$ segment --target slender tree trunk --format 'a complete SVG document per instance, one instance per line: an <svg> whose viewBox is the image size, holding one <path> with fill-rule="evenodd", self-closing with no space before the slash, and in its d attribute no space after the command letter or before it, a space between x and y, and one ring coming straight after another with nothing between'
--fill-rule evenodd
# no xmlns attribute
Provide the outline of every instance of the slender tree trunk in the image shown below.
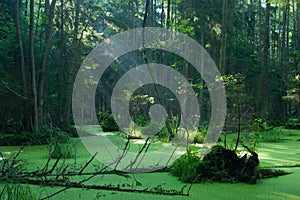
<svg viewBox="0 0 300 200"><path fill-rule="evenodd" d="M266 74L268 71L269 61L269 57L270 41L270 4L269 0L266 0L266 8L265 25L265 34L264 41L265 39L264 46L264 67Z"/></svg>
<svg viewBox="0 0 300 200"><path fill-rule="evenodd" d="M149 7L150 1L151 0L146 0L145 9L144 17L142 26L143 28L147 26L147 18L148 20L150 5Z"/></svg>
<svg viewBox="0 0 300 200"><path fill-rule="evenodd" d="M153 14L154 12L153 18L153 22L156 27L157 22L157 18L156 20L157 16L157 12L156 14L157 6L157 0L154 0L153 9Z"/></svg>
<svg viewBox="0 0 300 200"><path fill-rule="evenodd" d="M44 92L45 78L46 64L49 56L49 52L52 38L52 29L54 14L56 2L56 0L52 0L50 7L49 5L47 5L45 6L46 14L48 14L48 22L46 26L45 33L45 43L43 53L42 61L40 69L39 84L39 89L38 104L38 108L39 120L42 124L43 120L43 116L44 100Z"/></svg>
<svg viewBox="0 0 300 200"><path fill-rule="evenodd" d="M227 0L223 0L222 17L222 34L220 50L220 65L219 63L221 74L224 75L225 73L226 59L226 55L227 37L227 4L228 6Z"/></svg>
<svg viewBox="0 0 300 200"><path fill-rule="evenodd" d="M60 0L60 11L59 34L60 38L58 46L60 47L60 71L58 80L59 82L59 121L62 122L64 121L64 112L65 96L65 84L64 79L65 81L65 76L64 72L66 64L65 57L66 53L65 46L65 42L64 23L64 0Z"/></svg>
<svg viewBox="0 0 300 200"><path fill-rule="evenodd" d="M32 117L33 121L33 130L36 131L38 130L39 124L38 118L37 99L36 80L35 63L34 44L34 0L30 0L30 23L29 32L30 30L29 37L29 45L30 59L31 79L31 83L32 101L33 113Z"/></svg>
<svg viewBox="0 0 300 200"><path fill-rule="evenodd" d="M28 99L27 83L26 73L25 66L25 62L23 44L21 32L20 23L20 18L19 11L20 9L19 4L19 0L15 0L15 23L17 36L19 52L20 56L19 58L20 60L20 66L22 81L22 87L23 96ZM24 117L24 126L26 130L30 128L28 117L28 100L24 103L23 119Z"/></svg>
<svg viewBox="0 0 300 200"><path fill-rule="evenodd" d="M242 17L243 15L242 20L243 23L242 24L243 30L246 26L246 4L245 0L242 0L242 9L241 7L242 11Z"/></svg>
<svg viewBox="0 0 300 200"><path fill-rule="evenodd" d="M41 52L42 36L42 31L39 31L38 28L42 27L40 26L35 26L35 41L39 41L39 52ZM40 23L40 18L42 6L42 0L39 0L38 7L35 12L36 13L37 11L37 14L35 18L35 23L38 24ZM44 20L44 16L43 15L41 20L43 25ZM46 10L43 11L46 12ZM37 45L36 43L35 45ZM46 2L45 3L46 5Z"/></svg>
<svg viewBox="0 0 300 200"><path fill-rule="evenodd" d="M280 63L282 70L284 67L286 56L286 45L285 41L286 42L287 26L287 9L285 8L283 12L282 27L281 43L280 46Z"/></svg>
<svg viewBox="0 0 300 200"><path fill-rule="evenodd" d="M164 26L164 20L165 12L164 5L164 1L162 1L162 6L161 17L160 22L161 20L161 28L165 27Z"/></svg>
<svg viewBox="0 0 300 200"><path fill-rule="evenodd" d="M28 7L28 0L25 1L24 15L26 17L27 17Z"/></svg>
<svg viewBox="0 0 300 200"><path fill-rule="evenodd" d="M27 97L27 83L25 69L25 61L24 56L23 43L21 33L20 22L19 17L19 0L15 0L15 14L16 30L19 47L20 58L20 62L21 72L22 78L23 92L24 97Z"/></svg>
<svg viewBox="0 0 300 200"><path fill-rule="evenodd" d="M238 117L237 121L238 125L237 123L237 133L238 133L235 147L234 151L235 151L237 150L240 139L241 131L241 110L240 106L241 108L241 103L239 102L237 106L237 113L238 111L237 115L238 113L237 119Z"/></svg>
<svg viewBox="0 0 300 200"><path fill-rule="evenodd" d="M169 28L170 28L171 22L170 23L171 18L170 20L171 5L171 0L168 0L167 5L167 18L166 27Z"/></svg>
<svg viewBox="0 0 300 200"><path fill-rule="evenodd" d="M297 5L297 49L300 50L300 3L298 0ZM300 62L298 59L298 64L300 64Z"/></svg>
<svg viewBox="0 0 300 200"><path fill-rule="evenodd" d="M300 3L298 0L297 5L297 31L296 29L297 38L296 47L299 52L300 50ZM300 82L298 79L298 119L300 122ZM296 69L299 69L297 70L298 72L298 76L300 73L299 67L300 65L300 58L298 58L296 62Z"/></svg>
<svg viewBox="0 0 300 200"><path fill-rule="evenodd" d="M154 24L153 17L154 19L154 9L153 0L150 0L149 5L149 13L148 22L149 26L153 26Z"/></svg>
<svg viewBox="0 0 300 200"><path fill-rule="evenodd" d="M74 31L73 36L72 53L73 59L72 57L71 63L70 70L69 68L67 87L66 102L64 122L66 122L67 123L69 119L71 110L71 98L72 94L73 84L75 73L76 68L78 63L79 52L78 51L79 43L78 38L79 20L80 4L80 0L75 0L75 12Z"/></svg>
<svg viewBox="0 0 300 200"><path fill-rule="evenodd" d="M199 109L200 113L200 117L199 124L201 124L201 120L205 119L204 118L203 108L204 102L203 94L204 88L204 81L201 77L200 84L201 86L199 94L199 104L200 108ZM204 49L205 46L205 32L203 26L201 29L201 44ZM205 59L204 55L204 51L202 51L201 56L201 74L203 74L204 64L205 64L204 59Z"/></svg>
<svg viewBox="0 0 300 200"><path fill-rule="evenodd" d="M256 23L255 17L254 4L253 0L250 0L250 15L249 34L248 34L250 38L251 44L253 45L255 41L255 28L256 24L255 21Z"/></svg>
<svg viewBox="0 0 300 200"><path fill-rule="evenodd" d="M261 93L263 102L260 103L262 103L261 107L262 105L261 115L264 115L267 111L269 108L269 91L267 86L268 84L267 83L269 68L269 59L270 39L270 4L269 0L266 0L266 9L265 22L264 39L263 58L263 72L262 85L261 89L262 91Z"/></svg>
<svg viewBox="0 0 300 200"><path fill-rule="evenodd" d="M282 61L283 61L282 71L284 80L289 80L289 76L290 72L289 68L286 68L286 67L289 62L289 58L288 60L289 54L289 45L290 21L290 0L287 0L287 2L285 10L286 15L284 21L285 21L285 25L283 22L283 26L285 27L286 34L285 32L285 38L282 39L285 39L283 52L284 56ZM283 101L280 102L282 112L278 114L281 116L285 121L287 118L287 103ZM288 84L283 81L282 80L281 86L282 84L282 91L287 91L288 87ZM282 92L281 96L284 96L285 94L286 93Z"/></svg>
<svg viewBox="0 0 300 200"><path fill-rule="evenodd" d="M149 7L150 0L146 0L146 4L145 9L143 23L143 28L145 28L147 23L147 20L149 16L149 11L150 5ZM170 121L170 120L167 116L166 121L166 127L168 131L170 139L171 139L175 136L173 132L172 127ZM160 97L158 88L157 87L155 83L154 85L154 89L156 96L157 94L158 102L164 107L165 107L164 103ZM146 51L144 50L143 49L143 54L145 63L148 64L149 62L149 60L146 55Z"/></svg>

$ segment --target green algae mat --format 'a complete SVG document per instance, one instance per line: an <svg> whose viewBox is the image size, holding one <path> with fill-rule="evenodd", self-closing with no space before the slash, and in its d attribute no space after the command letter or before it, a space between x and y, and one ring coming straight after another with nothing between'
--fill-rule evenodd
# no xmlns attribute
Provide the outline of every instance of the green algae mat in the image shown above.
<svg viewBox="0 0 300 200"><path fill-rule="evenodd" d="M254 200L259 199L263 200L300 199L300 166L300 148L300 131L292 131L283 129L278 131L280 135L279 140L269 141L260 140L257 144L256 149L258 153L260 161L260 167L268 168L273 167L293 173L288 175L273 178L261 179L257 184L253 185L239 183L230 184L220 183L201 183L193 184L190 191L189 196L174 196L138 193L120 192L103 190L83 189L72 188L60 193L50 199L69 199L73 200L80 199L108 199L115 200L119 199L124 200L129 199L146 200L173 199L171 200L182 199L192 200L205 199L234 199L239 199ZM160 188L171 190L176 190L180 191L186 184L182 183L175 177L166 172L156 172L154 173L143 173L135 174L130 177L121 176L113 174L96 176L87 182L91 185L113 185L124 186L129 188L142 189ZM49 150L47 145L41 145L37 146L28 146L24 148L19 157L25 160L28 170L33 170L44 165L46 163ZM88 161L91 156L86 150L78 137L71 140L76 146L76 163L79 165ZM29 187L34 194L36 198L44 197L57 191L63 188L55 187L44 187L33 185L22 185L22 187ZM20 147L5 146L0 148L3 155L8 157L14 155ZM101 166L100 161L94 160L92 164L85 170L90 171L95 170L95 166ZM74 163L74 158L69 158L67 162ZM233 134L228 137L234 141L235 134ZM190 185L187 185L183 190L187 190ZM6 184L2 184L0 187L3 188ZM261 138L265 137L262 134Z"/></svg>

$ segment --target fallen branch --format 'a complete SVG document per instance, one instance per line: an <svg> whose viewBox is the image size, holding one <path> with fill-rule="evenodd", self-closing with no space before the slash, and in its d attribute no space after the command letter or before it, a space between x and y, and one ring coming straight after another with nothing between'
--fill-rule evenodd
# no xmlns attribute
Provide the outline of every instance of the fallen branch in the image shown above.
<svg viewBox="0 0 300 200"><path fill-rule="evenodd" d="M89 189L98 190L105 190L112 191L125 192L134 193L155 194L159 195L178 196L188 196L188 193L184 193L184 189L186 185L179 191L175 190L166 190L159 186L148 189L149 188L139 189L123 188L119 186L105 185L87 185L77 182L66 182L54 180L46 180L24 179L10 179L9 181L10 183L27 184L43 186L60 187L64 187L63 191L64 190L75 188ZM42 198L39 200L43 200L48 199L56 195L61 192L61 190L57 192Z"/></svg>
<svg viewBox="0 0 300 200"><path fill-rule="evenodd" d="M29 98L25 97L17 92L11 89L8 85L8 83L2 80L1 79L2 84L11 92L15 95L23 99L24 100L29 100L27 99Z"/></svg>
<svg viewBox="0 0 300 200"><path fill-rule="evenodd" d="M300 167L300 164L296 164L292 165L279 165L268 167L264 167L267 168L296 168Z"/></svg>

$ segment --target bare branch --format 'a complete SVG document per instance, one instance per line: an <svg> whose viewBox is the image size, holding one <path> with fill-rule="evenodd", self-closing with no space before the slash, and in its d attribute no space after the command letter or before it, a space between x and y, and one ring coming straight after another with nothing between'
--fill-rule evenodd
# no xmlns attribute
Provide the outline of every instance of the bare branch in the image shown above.
<svg viewBox="0 0 300 200"><path fill-rule="evenodd" d="M17 92L11 89L8 85L8 83L2 80L1 79L1 83L11 92L15 95L23 99L24 100L29 100L27 99L29 98L25 97Z"/></svg>

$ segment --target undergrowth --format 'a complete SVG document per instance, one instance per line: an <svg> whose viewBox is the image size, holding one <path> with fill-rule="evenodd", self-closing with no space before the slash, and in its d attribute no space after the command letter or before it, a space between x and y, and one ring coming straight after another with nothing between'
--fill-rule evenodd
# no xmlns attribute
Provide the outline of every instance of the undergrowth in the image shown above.
<svg viewBox="0 0 300 200"><path fill-rule="evenodd" d="M7 183L3 183L3 187L1 191L0 192L0 199L3 200L33 200L38 199L32 190L28 185L17 184Z"/></svg>

